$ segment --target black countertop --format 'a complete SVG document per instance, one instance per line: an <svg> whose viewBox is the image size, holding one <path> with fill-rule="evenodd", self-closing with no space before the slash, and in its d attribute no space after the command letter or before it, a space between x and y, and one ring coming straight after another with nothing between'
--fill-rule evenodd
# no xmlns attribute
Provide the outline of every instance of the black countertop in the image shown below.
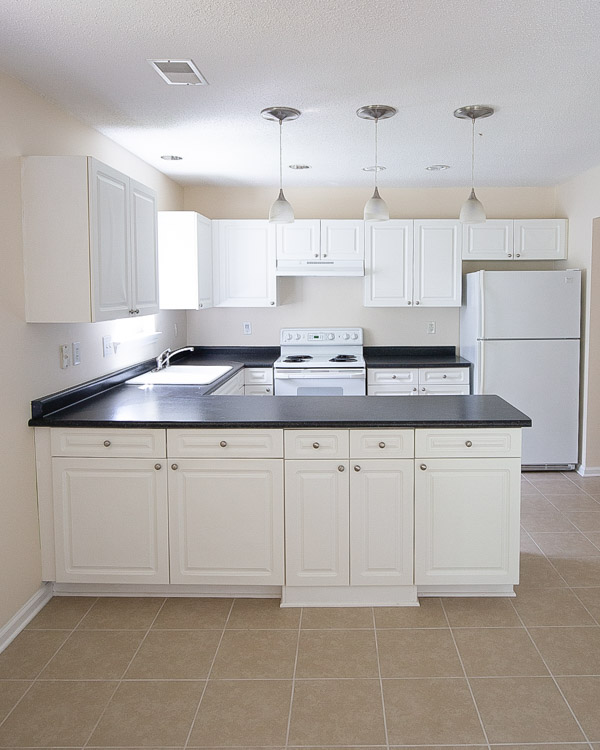
<svg viewBox="0 0 600 750"><path fill-rule="evenodd" d="M460 367L471 366L470 362L461 357L457 356L454 347L365 347L363 351L367 367L374 368L425 368Z"/></svg>

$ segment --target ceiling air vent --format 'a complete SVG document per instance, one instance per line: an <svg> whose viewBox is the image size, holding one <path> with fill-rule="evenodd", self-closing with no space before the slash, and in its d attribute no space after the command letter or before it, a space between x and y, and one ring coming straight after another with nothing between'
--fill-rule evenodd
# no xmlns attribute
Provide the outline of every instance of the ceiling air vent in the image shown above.
<svg viewBox="0 0 600 750"><path fill-rule="evenodd" d="M195 65L192 60L182 60L165 59L161 60L147 60L160 76L170 85L208 85L207 81Z"/></svg>

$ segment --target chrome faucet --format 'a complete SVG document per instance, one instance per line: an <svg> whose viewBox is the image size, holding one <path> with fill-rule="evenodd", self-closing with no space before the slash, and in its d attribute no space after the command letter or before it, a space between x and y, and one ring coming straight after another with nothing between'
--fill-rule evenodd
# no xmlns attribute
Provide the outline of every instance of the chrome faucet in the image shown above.
<svg viewBox="0 0 600 750"><path fill-rule="evenodd" d="M187 351L194 351L194 347L183 347L173 351L169 347L160 353L156 359L156 370L160 370L169 366L170 364L170 359L177 354Z"/></svg>

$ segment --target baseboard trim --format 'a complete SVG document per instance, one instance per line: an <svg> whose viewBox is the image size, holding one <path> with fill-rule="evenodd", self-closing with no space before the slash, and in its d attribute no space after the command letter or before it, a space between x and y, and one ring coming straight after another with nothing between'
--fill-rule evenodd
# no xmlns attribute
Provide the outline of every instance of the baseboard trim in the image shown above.
<svg viewBox="0 0 600 750"><path fill-rule="evenodd" d="M415 585L395 586L381 586L284 586L282 592L281 607L349 607L394 606L419 606Z"/></svg>
<svg viewBox="0 0 600 750"><path fill-rule="evenodd" d="M261 586L181 584L104 584L82 583L54 583L53 591L55 596L73 596L126 597L130 596L143 597L181 597L242 598L281 598L281 586Z"/></svg>
<svg viewBox="0 0 600 750"><path fill-rule="evenodd" d="M53 590L52 583L48 582L43 584L34 594L15 614L0 630L0 652L2 652L17 636L35 616L48 602L53 597Z"/></svg>
<svg viewBox="0 0 600 750"><path fill-rule="evenodd" d="M475 584L471 585L461 584L448 584L444 585L418 585L418 597L516 597L513 585L497 584Z"/></svg>
<svg viewBox="0 0 600 750"><path fill-rule="evenodd" d="M600 467L587 467L582 464L577 466L576 472L580 475L584 477L595 477L600 476Z"/></svg>

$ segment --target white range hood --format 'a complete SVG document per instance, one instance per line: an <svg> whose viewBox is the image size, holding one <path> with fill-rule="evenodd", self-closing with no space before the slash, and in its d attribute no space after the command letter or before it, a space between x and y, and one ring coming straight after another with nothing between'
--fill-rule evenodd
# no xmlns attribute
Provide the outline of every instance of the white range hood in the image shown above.
<svg viewBox="0 0 600 750"><path fill-rule="evenodd" d="M361 259L353 260L326 260L322 259L312 260L283 260L277 260L276 272L276 276L364 276L364 261Z"/></svg>

